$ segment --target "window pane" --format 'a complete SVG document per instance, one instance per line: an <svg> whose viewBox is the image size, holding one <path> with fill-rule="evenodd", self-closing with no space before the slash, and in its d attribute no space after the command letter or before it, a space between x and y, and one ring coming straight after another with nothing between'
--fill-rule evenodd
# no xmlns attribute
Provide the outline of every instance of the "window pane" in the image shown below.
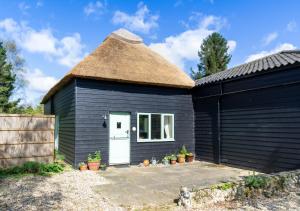
<svg viewBox="0 0 300 211"><path fill-rule="evenodd" d="M173 135L173 119L171 115L165 115L164 118L164 137L165 139L169 139L174 138Z"/></svg>
<svg viewBox="0 0 300 211"><path fill-rule="evenodd" d="M161 115L159 114L151 114L151 139L161 139Z"/></svg>
<svg viewBox="0 0 300 211"><path fill-rule="evenodd" d="M149 116L147 115L139 115L139 139L148 139L149 137Z"/></svg>

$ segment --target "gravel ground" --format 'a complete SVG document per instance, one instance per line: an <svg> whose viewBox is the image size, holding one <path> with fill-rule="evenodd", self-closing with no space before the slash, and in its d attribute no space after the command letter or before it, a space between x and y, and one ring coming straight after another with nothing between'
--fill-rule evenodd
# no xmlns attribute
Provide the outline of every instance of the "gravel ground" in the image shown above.
<svg viewBox="0 0 300 211"><path fill-rule="evenodd" d="M277 210L286 210L293 211L300 210L300 190L297 190L297 191L284 194L283 194L279 197L270 198L266 198L261 200L257 200L257 202L252 206L243 206L241 210Z"/></svg>
<svg viewBox="0 0 300 211"><path fill-rule="evenodd" d="M37 176L26 176L20 179L6 179L0 180L0 210L69 210L124 210L121 208L115 206L102 196L100 194L93 191L94 186L106 184L109 183L98 173L87 171L81 172L76 170L72 170L49 177Z"/></svg>
<svg viewBox="0 0 300 211"><path fill-rule="evenodd" d="M75 210L86 210L121 211L126 208L116 206L98 192L93 190L99 186L110 183L98 173L87 171L81 172L76 170L72 170L49 177L35 176L27 176L20 179L0 179L0 210ZM238 202L232 202L218 203L207 205L200 205L195 204L191 210L250 210L300 210L300 190L296 189L288 193L284 193L279 197L269 198L265 198L254 201L254 203L243 205ZM174 203L169 205L154 207L136 207L136 210L152 211L153 210L186 210L181 207L177 207Z"/></svg>
<svg viewBox="0 0 300 211"><path fill-rule="evenodd" d="M291 193L283 194L281 196L269 198L258 199L254 202L247 205L243 205L238 202L231 202L216 204L210 207L205 207L205 209L200 209L203 210L229 210L250 211L254 211L258 210L265 211L287 211L285 210L294 211L299 211L300 209L300 193L294 192L289 192Z"/></svg>

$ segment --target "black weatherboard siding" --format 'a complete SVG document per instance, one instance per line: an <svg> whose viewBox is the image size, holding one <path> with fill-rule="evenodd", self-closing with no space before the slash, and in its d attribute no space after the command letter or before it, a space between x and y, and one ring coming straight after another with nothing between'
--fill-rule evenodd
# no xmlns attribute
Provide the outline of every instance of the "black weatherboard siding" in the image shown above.
<svg viewBox="0 0 300 211"><path fill-rule="evenodd" d="M76 79L76 163L85 160L88 154L97 150L101 150L103 157L103 162L108 162L109 142L109 119L105 121L106 127L104 123L103 115L113 112L129 112L131 115L131 127L137 127L137 112L148 113L173 113L175 120L175 142L160 142L138 143L137 140L136 132L131 131L130 150L130 159L132 164L136 164L141 162L145 159L149 159L153 156L160 160L166 153L174 153L184 144L190 151L194 152L194 119L192 99L190 92L184 89L137 85L105 81L101 81L81 79Z"/></svg>
<svg viewBox="0 0 300 211"><path fill-rule="evenodd" d="M68 84L68 85L64 87L51 98L47 102L44 107L45 111L44 110L45 114L54 114L59 117L59 141L58 150L65 155L65 158L68 163L73 164L75 163L75 79Z"/></svg>
<svg viewBox="0 0 300 211"><path fill-rule="evenodd" d="M195 151L200 159L217 162L216 153L220 150L220 159L221 163L269 172L300 168L300 68L296 66L279 71L271 71L264 74L255 74L248 77L222 81L209 84L194 88L193 93L193 97L195 113ZM218 135L220 138L220 148L218 150ZM220 104L220 112L218 112L218 100ZM219 115L220 121L216 121Z"/></svg>
<svg viewBox="0 0 300 211"><path fill-rule="evenodd" d="M218 162L218 153L217 149L218 139L218 134L217 127L218 123L217 100L216 98L209 98L200 101L198 100L194 101L195 124L195 152L198 158L208 161L213 162Z"/></svg>

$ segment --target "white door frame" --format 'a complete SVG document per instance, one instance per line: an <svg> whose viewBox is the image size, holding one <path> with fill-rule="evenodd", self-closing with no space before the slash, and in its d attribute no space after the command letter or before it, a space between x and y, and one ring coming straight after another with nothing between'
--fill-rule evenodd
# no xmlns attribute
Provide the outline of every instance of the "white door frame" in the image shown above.
<svg viewBox="0 0 300 211"><path fill-rule="evenodd" d="M130 164L131 158L131 127L131 113L129 112L121 112L115 111L117 112L109 112L109 116L108 133L109 151L108 149L109 154L108 157L109 157L108 161L109 165L115 165ZM129 123L128 136L129 134L128 149L129 154L128 157L128 162L118 163L111 163L110 151L111 149L111 140L110 136L111 130L110 125L111 117L110 119L111 114L114 115L114 114L127 115L129 116Z"/></svg>

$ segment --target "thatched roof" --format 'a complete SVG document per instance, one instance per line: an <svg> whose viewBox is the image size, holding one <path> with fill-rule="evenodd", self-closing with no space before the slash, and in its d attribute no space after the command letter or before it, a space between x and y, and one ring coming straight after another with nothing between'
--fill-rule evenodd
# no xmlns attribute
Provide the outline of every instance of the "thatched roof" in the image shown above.
<svg viewBox="0 0 300 211"><path fill-rule="evenodd" d="M98 48L79 63L69 72L53 87L49 91L43 98L42 103L46 103L48 99L73 78L85 78L99 80L117 81L127 83L143 84L160 86L184 88L191 89L194 85L194 81L183 71L176 66L170 63L158 54L153 51L145 45L140 37L124 29L120 29L110 34Z"/></svg>

